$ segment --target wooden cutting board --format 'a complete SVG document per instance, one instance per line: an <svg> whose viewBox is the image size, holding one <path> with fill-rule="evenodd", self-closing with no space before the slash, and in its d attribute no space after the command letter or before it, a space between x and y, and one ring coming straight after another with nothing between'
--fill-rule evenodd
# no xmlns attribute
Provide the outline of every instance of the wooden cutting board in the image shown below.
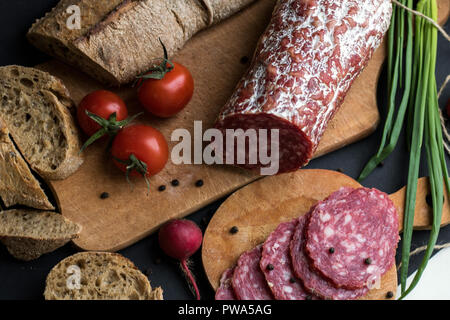
<svg viewBox="0 0 450 320"><path fill-rule="evenodd" d="M79 171L66 180L49 182L62 215L84 226L80 238L75 241L76 245L84 250L116 251L128 246L147 236L168 220L185 216L261 177L246 171L226 166L186 165L176 166L170 162L163 172L150 180L152 188L149 195L142 179L134 179L134 189L126 182L125 178L114 166L105 152L104 146L97 144L85 151L86 161ZM193 99L187 108L174 118L162 120L147 114L138 120L160 129L169 141L173 129L185 128L193 132L193 120L202 120L204 130L212 126L219 111L225 103L248 65L242 57L251 57L258 39L270 19L275 0L261 0L228 20L194 37L174 59L189 67L194 77L196 86ZM373 132L379 120L376 98L377 81L385 55L385 49L383 45L375 53L365 70L355 82L340 110L329 125L315 155L317 157L356 141ZM95 81L64 64L53 61L39 67L63 79L77 104L89 92L103 87ZM132 114L141 111L133 88L114 89L126 102ZM181 184L176 188L169 185L172 179L178 179ZM195 188L195 182L201 178L204 182L203 188ZM110 198L102 201L99 196L103 192L109 192ZM163 184L167 186L166 191L159 193L156 188ZM168 143L171 147L177 143Z"/></svg>
<svg viewBox="0 0 450 320"><path fill-rule="evenodd" d="M220 207L210 222L205 234L202 250L202 258L205 271L212 286L216 290L219 285L220 277L225 270L233 266L242 253L265 241L268 236L280 223L289 221L308 212L313 205L344 186L357 188L362 186L347 175L335 171L316 169L303 169L293 173L270 177L253 183L234 193ZM429 188L427 178L420 178L418 186L414 225L415 229L427 229L431 225L432 219L431 208L427 205L426 198ZM397 282L397 272L395 264L382 278L380 288L373 289L362 299L385 299L388 291L396 292ZM390 196L396 207L399 217L399 226L403 226L405 187ZM442 225L450 224L450 208L446 192L443 210ZM233 226L237 226L239 230L235 235L229 232Z"/></svg>

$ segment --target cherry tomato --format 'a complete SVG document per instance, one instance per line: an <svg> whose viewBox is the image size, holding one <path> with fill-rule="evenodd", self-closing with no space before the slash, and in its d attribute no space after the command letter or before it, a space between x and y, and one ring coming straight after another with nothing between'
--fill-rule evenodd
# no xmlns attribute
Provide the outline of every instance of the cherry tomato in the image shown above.
<svg viewBox="0 0 450 320"><path fill-rule="evenodd" d="M163 135L157 130L149 126L143 125L131 125L122 129L116 136L112 144L111 151L114 162L118 168L124 172L127 172L127 166L132 165L134 166L128 173L133 176L143 176L145 177L154 175L161 171L165 166L168 160L168 145ZM140 166L145 164L146 171L140 170L144 167Z"/></svg>
<svg viewBox="0 0 450 320"><path fill-rule="evenodd" d="M78 123L84 132L89 136L91 136L101 129L101 126L89 117L86 113L87 111L107 120L114 113L116 113L116 120L119 121L124 120L128 117L128 113L126 105L122 99L119 96L112 92L104 90L99 90L91 93L84 97L79 106L77 112Z"/></svg>
<svg viewBox="0 0 450 320"><path fill-rule="evenodd" d="M172 63L174 67L171 71L167 72L161 80L153 79L147 79L142 82L138 90L138 94L139 100L145 109L149 112L157 116L164 118L170 117L181 111L189 102L193 96L194 88L194 81L192 76L188 69L182 65L175 62Z"/></svg>

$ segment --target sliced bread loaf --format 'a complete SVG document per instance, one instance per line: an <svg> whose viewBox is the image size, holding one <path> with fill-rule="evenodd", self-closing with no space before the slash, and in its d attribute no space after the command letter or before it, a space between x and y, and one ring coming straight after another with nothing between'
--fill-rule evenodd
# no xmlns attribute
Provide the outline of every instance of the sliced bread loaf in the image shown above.
<svg viewBox="0 0 450 320"><path fill-rule="evenodd" d="M0 67L0 115L8 128L18 148L31 167L45 179L65 179L79 168L83 161L79 153L81 143L77 129L69 110L73 105L67 90L60 80L45 72L32 68L17 66Z"/></svg>
<svg viewBox="0 0 450 320"><path fill-rule="evenodd" d="M162 49L159 41L160 37L168 49L169 54L175 53L193 36L201 30L230 16L256 0L126 0L122 1L114 0L62 0L52 11L33 25L27 35L30 42L41 50L81 69L95 78L106 83L116 85L130 82L138 75L148 71L157 58L162 58ZM82 14L81 29L71 31L67 26L67 21L70 16L66 10L71 5L78 5Z"/></svg>
<svg viewBox="0 0 450 320"><path fill-rule="evenodd" d="M63 260L54 267L47 277L44 295L46 300L162 300L162 289L158 288L153 291L146 276L137 269L132 262L119 254L102 252L82 252L69 257ZM76 280L77 274L74 268L79 269L78 278Z"/></svg>
<svg viewBox="0 0 450 320"><path fill-rule="evenodd" d="M15 258L26 261L34 260L46 253L52 252L78 236L81 231L81 227L65 218L61 215L54 212L49 212L25 210L9 210L0 212L0 241L6 246L8 250Z"/></svg>
<svg viewBox="0 0 450 320"><path fill-rule="evenodd" d="M84 72L95 76L103 82L110 83L115 81L110 74L80 52L73 46L73 42L77 39L81 37L102 20L119 5L123 2L128 2L130 1L118 0L61 0L56 7L39 20L33 25L27 35L29 41L41 50L67 63L81 68ZM80 28L67 28L67 21L70 15L66 12L71 5L76 5L80 10L82 17Z"/></svg>
<svg viewBox="0 0 450 320"><path fill-rule="evenodd" d="M39 181L34 177L25 161L14 145L10 137L8 129L5 127L0 119L0 197L8 208L9 207L18 204L27 206L32 208L46 210L53 210L54 208L48 199L40 185Z"/></svg>

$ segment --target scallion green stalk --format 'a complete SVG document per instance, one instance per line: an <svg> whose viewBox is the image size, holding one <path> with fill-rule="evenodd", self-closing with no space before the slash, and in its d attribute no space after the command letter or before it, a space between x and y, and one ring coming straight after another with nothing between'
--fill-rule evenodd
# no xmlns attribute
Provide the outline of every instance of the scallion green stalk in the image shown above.
<svg viewBox="0 0 450 320"><path fill-rule="evenodd" d="M421 79L418 84L414 110L414 116L412 128L412 138L407 181L404 218L402 250L402 265L400 273L400 280L402 295L406 289L406 283L408 272L409 260L414 218L420 161L420 157L422 148L423 136L425 121L426 96L427 94L430 64L430 52L426 49L422 60L423 47L427 48L432 44L428 36L428 29L424 27L423 19L416 18L416 45L419 46L419 61L418 79ZM425 4L425 0L420 0L417 6L417 11L422 12Z"/></svg>
<svg viewBox="0 0 450 320"><path fill-rule="evenodd" d="M425 34L427 39L426 43L430 43L430 46L426 46L427 50L425 54L425 63L427 63L427 53L429 52L430 57L428 75L424 75L428 77L426 113L426 131L425 129L427 159L432 202L433 221L430 236L424 256L420 265L408 289L405 289L402 281L402 294L400 299L402 299L413 290L419 281L426 267L434 249L439 233L442 216L444 185L444 180L448 190L450 190L449 185L448 172L445 159L442 136L439 119L439 109L436 86L435 74L437 47L437 30L432 26L427 24ZM434 20L437 21L437 7L436 0L429 0L424 8L423 12L428 15ZM407 259L404 259L402 254L402 260L409 260L409 250L407 254ZM402 264L402 274L408 270L404 270Z"/></svg>

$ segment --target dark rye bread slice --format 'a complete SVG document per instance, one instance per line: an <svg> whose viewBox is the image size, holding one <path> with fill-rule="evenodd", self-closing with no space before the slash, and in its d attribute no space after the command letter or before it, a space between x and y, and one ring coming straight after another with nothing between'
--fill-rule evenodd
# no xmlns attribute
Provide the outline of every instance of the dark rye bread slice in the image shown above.
<svg viewBox="0 0 450 320"><path fill-rule="evenodd" d="M139 271L131 261L124 257L115 253L97 252L84 252L76 254L65 259L60 262L52 269L47 277L44 295L46 300L163 300L163 293L161 288L152 289L147 277ZM72 269L79 268L80 280L78 289L71 279ZM68 282L74 284L73 286L67 286Z"/></svg>
<svg viewBox="0 0 450 320"><path fill-rule="evenodd" d="M53 10L33 25L27 35L30 42L41 50L81 69L85 72L105 83L116 85L130 82L136 76L145 72L154 64L156 59L162 57L162 49L158 39L161 38L171 55L183 47L186 42L199 31L232 15L255 0L127 0L123 1L113 0L62 0ZM70 30L67 26L67 20L70 16L66 11L69 5L78 5L82 14L81 30Z"/></svg>
<svg viewBox="0 0 450 320"><path fill-rule="evenodd" d="M67 90L60 80L43 71L14 65L12 66L0 67L0 116L4 121L9 130L14 141L30 167L45 179L65 179L77 170L84 160L79 154L81 144L77 128L69 110L74 105Z"/></svg>
<svg viewBox="0 0 450 320"><path fill-rule="evenodd" d="M11 255L20 260L28 261L36 259L42 255L53 251L61 247L73 239L78 237L81 230L80 226L68 220L58 213L50 212L27 210L9 210L0 212L0 240L7 248Z"/></svg>
<svg viewBox="0 0 450 320"><path fill-rule="evenodd" d="M25 161L16 148L10 137L9 132L0 119L0 197L5 205L8 207L19 204L27 206L32 208L46 210L54 210L53 206L48 199L45 193L41 187L39 181L34 177Z"/></svg>

